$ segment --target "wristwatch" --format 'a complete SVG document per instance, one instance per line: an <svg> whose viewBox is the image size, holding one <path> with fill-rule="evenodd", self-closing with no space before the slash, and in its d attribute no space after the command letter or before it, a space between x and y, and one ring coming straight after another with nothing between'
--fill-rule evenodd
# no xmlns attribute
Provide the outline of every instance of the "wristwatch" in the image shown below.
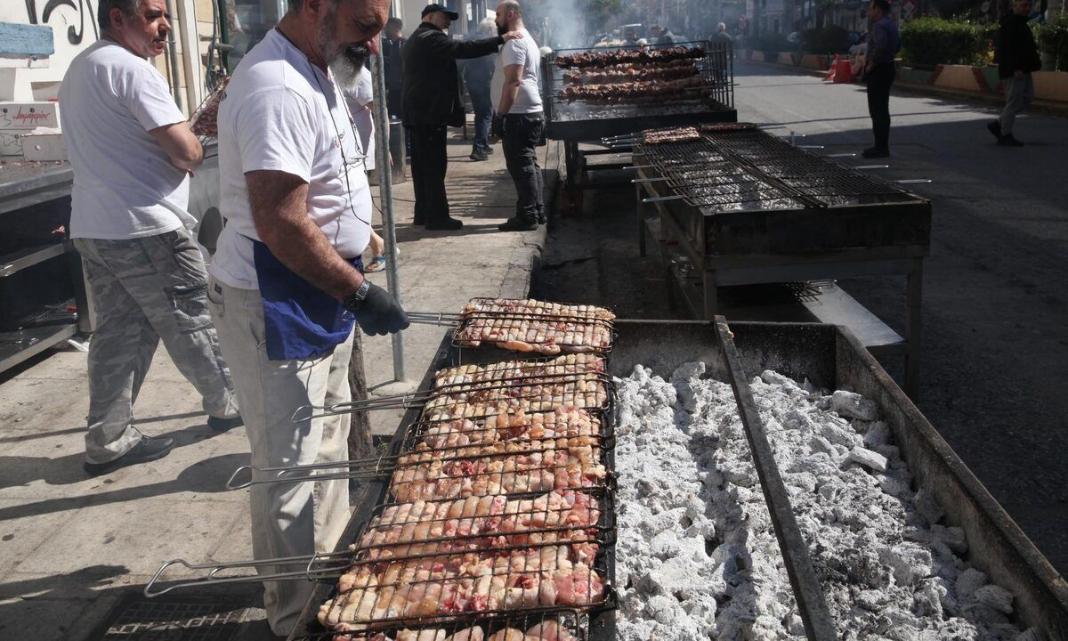
<svg viewBox="0 0 1068 641"><path fill-rule="evenodd" d="M343 303L343 306L350 311L354 312L365 299L370 289L370 281L365 279L359 288L345 299Z"/></svg>

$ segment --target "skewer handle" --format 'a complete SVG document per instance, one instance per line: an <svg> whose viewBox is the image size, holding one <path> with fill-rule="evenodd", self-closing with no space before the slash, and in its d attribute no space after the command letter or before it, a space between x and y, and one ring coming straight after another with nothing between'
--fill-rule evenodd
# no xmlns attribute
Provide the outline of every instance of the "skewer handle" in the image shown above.
<svg viewBox="0 0 1068 641"><path fill-rule="evenodd" d="M685 196L677 195L672 196L652 197L643 199L642 203L653 203L670 201L681 200L686 198Z"/></svg>
<svg viewBox="0 0 1068 641"><path fill-rule="evenodd" d="M183 559L174 559L164 562L143 589L143 594L148 598L158 597L174 590L207 585L213 585L261 582L265 580L292 580L313 581L319 578L340 575L348 566L349 553L323 553L306 556L285 557L270 559L237 561L200 564L191 563ZM156 585L171 566L180 566L188 570L203 572L203 576L180 582L157 590ZM289 565L303 566L303 569L272 574L249 574L237 576L217 576L222 572L241 569L256 569L264 566ZM334 566L326 566L320 569L315 568L316 562L325 560L335 562Z"/></svg>

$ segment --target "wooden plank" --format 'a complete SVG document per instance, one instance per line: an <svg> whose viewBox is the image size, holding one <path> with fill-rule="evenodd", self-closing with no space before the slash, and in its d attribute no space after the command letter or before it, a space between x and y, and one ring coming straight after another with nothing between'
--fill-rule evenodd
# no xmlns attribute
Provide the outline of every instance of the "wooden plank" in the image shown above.
<svg viewBox="0 0 1068 641"><path fill-rule="evenodd" d="M21 24L5 22L0 22L0 56L7 57L45 57L50 56L55 53L53 31L50 26Z"/></svg>

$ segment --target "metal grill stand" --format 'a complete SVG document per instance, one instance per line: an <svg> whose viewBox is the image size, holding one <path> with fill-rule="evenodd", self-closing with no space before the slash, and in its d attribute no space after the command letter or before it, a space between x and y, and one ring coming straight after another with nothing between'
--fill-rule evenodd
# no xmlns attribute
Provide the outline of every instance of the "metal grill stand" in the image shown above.
<svg viewBox="0 0 1068 641"><path fill-rule="evenodd" d="M808 153L759 130L742 130L729 132L706 132L701 142L639 146L633 155L640 256L646 256L652 237L663 261L666 280L684 304L697 318L711 319L720 312L719 287L877 276L904 276L906 280L906 325L903 339L864 309L862 313L870 331L864 342L875 352L905 349L905 391L914 396L918 388L923 260L930 248L931 203L894 186L868 177L823 158ZM836 306L829 312L818 301L804 303L808 311L824 322L843 323L843 319L819 314L859 309L859 305L835 286Z"/></svg>
<svg viewBox="0 0 1068 641"><path fill-rule="evenodd" d="M605 138L632 133L651 128L711 122L733 122L737 120L733 91L733 52L729 43L694 42L681 44L702 47L706 55L697 61L706 86L700 93L681 96L672 96L663 100L639 99L626 103L607 104L582 100L563 100L558 95L564 84L565 71L555 64L556 56L587 52L602 52L606 49L569 49L546 55L542 61L543 102L546 120L546 137L564 142L566 171L566 189L575 209L581 211L583 191L589 186L590 172L624 168L626 162L590 162L594 159L629 152L626 148L580 148L580 143L600 141Z"/></svg>

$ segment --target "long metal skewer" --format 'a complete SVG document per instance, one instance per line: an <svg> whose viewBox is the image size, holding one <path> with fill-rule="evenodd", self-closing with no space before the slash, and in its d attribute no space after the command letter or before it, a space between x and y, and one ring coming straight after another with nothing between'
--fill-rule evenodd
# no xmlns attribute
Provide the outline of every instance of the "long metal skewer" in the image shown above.
<svg viewBox="0 0 1068 641"><path fill-rule="evenodd" d="M311 581L339 576L350 566L351 552L324 553L269 559L236 561L213 563L191 563L183 559L174 559L164 562L143 589L143 594L149 598L154 598L178 589L208 585L230 584L269 581L290 581L294 580ZM206 575L195 579L182 581L158 590L153 589L171 566L180 566L192 571L207 571ZM265 574L259 574L235 576L217 576L222 572L240 569L256 569L263 566L302 566L304 569ZM337 558L336 565L315 569L316 562L326 561L333 562Z"/></svg>

